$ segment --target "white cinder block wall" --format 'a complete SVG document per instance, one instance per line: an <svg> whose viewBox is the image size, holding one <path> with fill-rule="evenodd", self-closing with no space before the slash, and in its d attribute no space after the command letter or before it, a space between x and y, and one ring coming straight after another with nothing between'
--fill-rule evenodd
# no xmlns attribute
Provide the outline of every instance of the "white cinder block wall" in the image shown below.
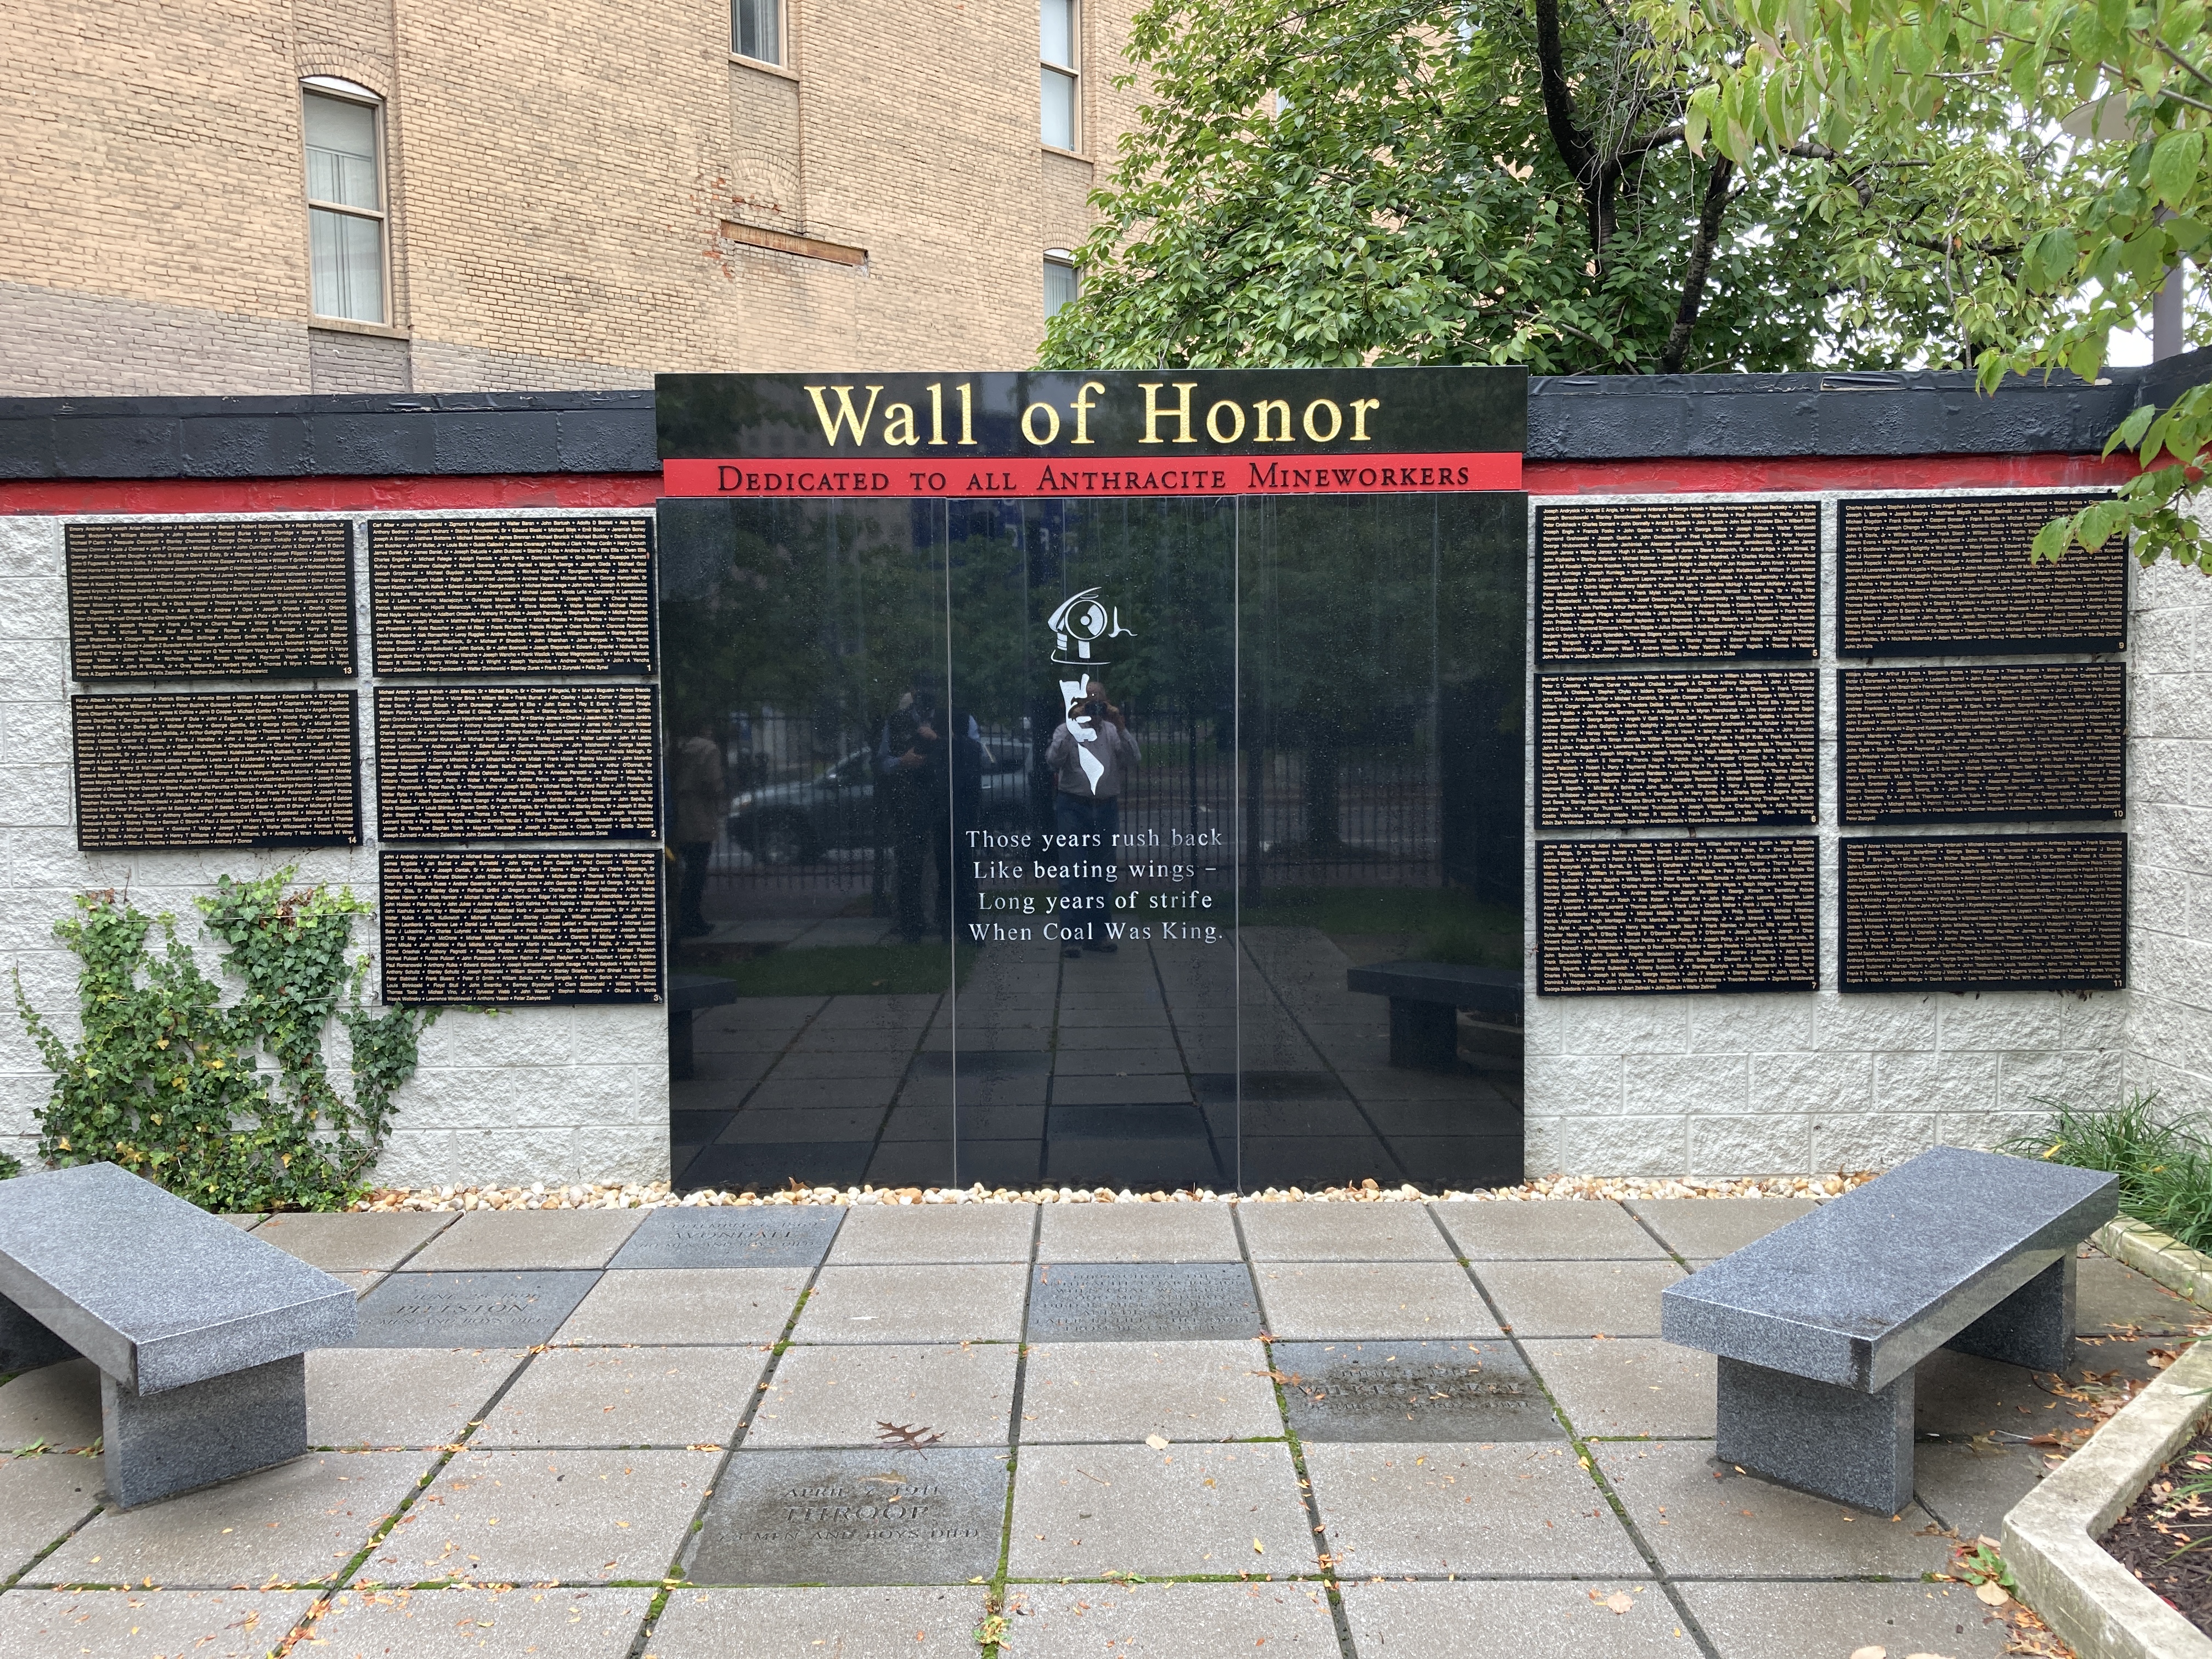
<svg viewBox="0 0 2212 1659"><path fill-rule="evenodd" d="M346 885L373 903L379 893L366 520L363 514L225 514L222 517L341 518L354 525L358 716L362 724L363 845L355 848L81 853L73 828L68 641L62 517L0 515L0 970L19 972L26 995L68 1037L76 1038L76 959L51 933L77 892L112 887L149 912L173 912L206 972L217 974L222 945L201 930L191 902L223 875L252 876L296 863L301 881ZM448 1013L423 1036L418 1074L404 1090L378 1179L393 1184L659 1180L668 1176L666 1013L659 1005L602 1005ZM0 989L0 1148L33 1161L36 1115L50 1083L4 987ZM271 683L197 681L135 684L132 690L246 690ZM356 950L375 957L376 921L365 917L356 927ZM344 1057L342 1032L331 1055L343 1085Z"/></svg>

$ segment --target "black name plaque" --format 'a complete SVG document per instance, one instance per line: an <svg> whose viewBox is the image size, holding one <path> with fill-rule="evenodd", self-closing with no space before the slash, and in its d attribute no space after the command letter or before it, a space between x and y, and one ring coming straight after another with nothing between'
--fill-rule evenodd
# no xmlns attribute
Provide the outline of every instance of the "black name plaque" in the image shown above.
<svg viewBox="0 0 2212 1659"><path fill-rule="evenodd" d="M1688 672L1543 675L1537 680L1537 823L1544 828L1687 824L1752 825L1811 823L1818 812L1818 675L1813 669Z"/></svg>
<svg viewBox="0 0 2212 1659"><path fill-rule="evenodd" d="M1550 995L1811 989L1818 985L1817 843L1808 838L1540 842L1537 848L1538 990Z"/></svg>
<svg viewBox="0 0 2212 1659"><path fill-rule="evenodd" d="M348 691L79 696L71 700L79 847L85 849L355 845L360 841L357 748L353 695Z"/></svg>
<svg viewBox="0 0 2212 1659"><path fill-rule="evenodd" d="M353 582L348 524L342 520L222 520L167 519L153 522L70 524L66 532L71 672L76 680L345 677L354 672Z"/></svg>
<svg viewBox="0 0 2212 1659"><path fill-rule="evenodd" d="M390 852L382 855L381 913L384 998L386 1002L511 1004L653 1001L659 997L659 852L560 850L491 853Z"/></svg>
<svg viewBox="0 0 2212 1659"><path fill-rule="evenodd" d="M1840 675L1842 817L1850 823L2122 817L2124 814L2126 670L2118 665L2077 664L1850 670Z"/></svg>
<svg viewBox="0 0 2212 1659"><path fill-rule="evenodd" d="M2108 833L2069 836L1856 838L1842 842L1842 988L1845 990L2116 989L2124 985L2126 957L2126 836Z"/></svg>
<svg viewBox="0 0 2212 1659"><path fill-rule="evenodd" d="M375 695L380 830L386 840L651 840L656 836L653 692L648 686L380 687Z"/></svg>

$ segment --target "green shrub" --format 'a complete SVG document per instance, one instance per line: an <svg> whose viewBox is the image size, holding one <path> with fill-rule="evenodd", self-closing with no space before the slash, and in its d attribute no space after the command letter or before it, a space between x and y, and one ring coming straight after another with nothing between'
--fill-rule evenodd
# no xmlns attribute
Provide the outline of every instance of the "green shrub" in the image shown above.
<svg viewBox="0 0 2212 1659"><path fill-rule="evenodd" d="M284 890L295 871L289 866L258 881L219 880L216 893L195 901L209 930L227 945L223 966L243 982L243 995L228 1007L168 915L150 917L111 891L78 896L75 915L53 930L78 957L82 1040L71 1048L29 1004L16 975L16 1007L56 1080L40 1120L40 1156L50 1167L111 1160L213 1212L341 1208L364 1190L391 1121L394 1092L416 1070L418 1036L441 1011L401 1007L374 1014L362 1000L368 960L346 961L355 919L372 909L347 890ZM334 1018L351 1036L351 1101L333 1086L322 1057L323 1038Z"/></svg>
<svg viewBox="0 0 2212 1659"><path fill-rule="evenodd" d="M2166 1111L2156 1091L2136 1092L2118 1109L2081 1109L2064 1102L2042 1102L2052 1114L2042 1129L2008 1142L2005 1151L2110 1173L2119 1176L2121 1212L2195 1249L2212 1251L2212 1146L2197 1129Z"/></svg>

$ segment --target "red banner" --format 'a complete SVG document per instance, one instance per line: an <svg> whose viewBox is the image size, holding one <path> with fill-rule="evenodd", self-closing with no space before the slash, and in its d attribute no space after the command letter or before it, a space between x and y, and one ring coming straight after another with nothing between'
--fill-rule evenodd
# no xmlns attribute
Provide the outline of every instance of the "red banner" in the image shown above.
<svg viewBox="0 0 2212 1659"><path fill-rule="evenodd" d="M1518 453L1476 452L1418 454L1304 455L1277 458L1247 455L1150 459L994 458L971 463L866 458L793 460L672 459L664 462L664 488L667 496L757 498L1066 497L1364 494L1401 491L1492 491L1521 489L1522 458Z"/></svg>

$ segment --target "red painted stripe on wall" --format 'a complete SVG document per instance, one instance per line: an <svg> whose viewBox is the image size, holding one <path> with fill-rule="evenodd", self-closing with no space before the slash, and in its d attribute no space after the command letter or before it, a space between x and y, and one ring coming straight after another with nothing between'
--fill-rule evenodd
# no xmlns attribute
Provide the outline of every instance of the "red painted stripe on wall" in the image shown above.
<svg viewBox="0 0 2212 1659"><path fill-rule="evenodd" d="M1524 461L1518 453L1456 452L1440 453L1328 454L1284 457L1224 456L1176 459L1119 456L1096 458L995 457L972 463L876 459L673 459L664 463L667 491L672 496L757 498L807 497L910 498L1105 497L1264 494L1330 495L1391 492L1516 490L1520 488Z"/></svg>
<svg viewBox="0 0 2212 1659"><path fill-rule="evenodd" d="M2063 453L1984 456L1730 458L1630 459L1614 462L1528 462L1524 471L1524 489L1534 495L1766 492L2116 485L2135 477L2140 469L2130 453L2106 458Z"/></svg>

